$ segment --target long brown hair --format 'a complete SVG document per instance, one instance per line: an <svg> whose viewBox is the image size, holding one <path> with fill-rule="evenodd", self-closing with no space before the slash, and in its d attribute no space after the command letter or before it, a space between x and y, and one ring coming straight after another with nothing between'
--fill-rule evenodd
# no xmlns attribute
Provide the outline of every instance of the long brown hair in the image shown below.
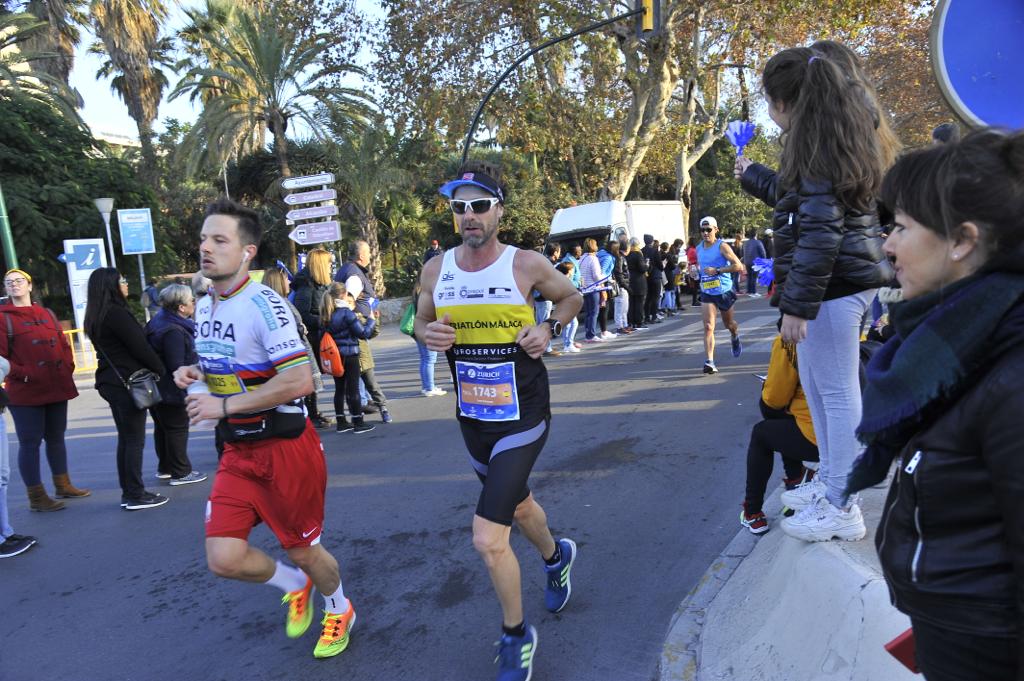
<svg viewBox="0 0 1024 681"><path fill-rule="evenodd" d="M876 130L879 140L884 169L890 168L898 157L903 145L892 126L891 119L881 105L877 92L858 55L848 46L832 40L818 40L811 45L812 51L819 52L827 58L836 62L845 72L847 76L860 84L874 109L876 120Z"/></svg>
<svg viewBox="0 0 1024 681"><path fill-rule="evenodd" d="M802 180L826 180L832 183L834 192L844 205L866 212L875 210L875 201L885 170L881 141L876 129L877 110L861 82L848 76L836 61L809 48L792 48L779 52L768 61L763 76L764 93L772 102L784 104L790 117L790 126L785 135L779 170L780 187L796 190Z"/></svg>
<svg viewBox="0 0 1024 681"><path fill-rule="evenodd" d="M334 313L337 308L335 301L337 299L343 299L349 295L344 284L339 282L332 282L322 298L320 308L320 319L322 328L327 328Z"/></svg>

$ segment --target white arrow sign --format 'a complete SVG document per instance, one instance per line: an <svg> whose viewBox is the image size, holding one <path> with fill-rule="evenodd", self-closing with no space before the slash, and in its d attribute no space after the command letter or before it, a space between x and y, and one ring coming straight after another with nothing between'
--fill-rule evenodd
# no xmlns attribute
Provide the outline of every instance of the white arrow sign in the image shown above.
<svg viewBox="0 0 1024 681"><path fill-rule="evenodd" d="M321 185L333 184L335 181L335 177L333 173L325 172L314 175L291 177L283 180L282 185L284 189L295 189Z"/></svg>
<svg viewBox="0 0 1024 681"><path fill-rule="evenodd" d="M337 192L333 189L327 189L325 190L317 190L313 191L289 194L284 197L284 202L289 205L293 205L326 201L337 200Z"/></svg>
<svg viewBox="0 0 1024 681"><path fill-rule="evenodd" d="M309 245L332 241L337 241L341 240L341 230L339 221L324 221L326 222L307 223L296 226L289 235L289 238L301 245Z"/></svg>
<svg viewBox="0 0 1024 681"><path fill-rule="evenodd" d="M338 214L338 207L334 205L320 206L291 210L286 215L287 220L299 220L333 216Z"/></svg>

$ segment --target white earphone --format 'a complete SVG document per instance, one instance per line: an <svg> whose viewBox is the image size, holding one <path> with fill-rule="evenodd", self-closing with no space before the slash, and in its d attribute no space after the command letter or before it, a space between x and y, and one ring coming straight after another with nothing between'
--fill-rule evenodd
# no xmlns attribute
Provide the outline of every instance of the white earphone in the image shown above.
<svg viewBox="0 0 1024 681"><path fill-rule="evenodd" d="M243 263L247 262L249 258L249 255L246 251L245 253L244 251L242 259L242 263Z"/></svg>

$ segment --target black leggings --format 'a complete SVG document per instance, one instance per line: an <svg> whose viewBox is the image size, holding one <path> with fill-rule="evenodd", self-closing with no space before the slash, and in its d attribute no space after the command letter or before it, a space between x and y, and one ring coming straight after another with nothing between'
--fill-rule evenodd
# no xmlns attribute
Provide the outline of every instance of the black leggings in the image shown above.
<svg viewBox="0 0 1024 681"><path fill-rule="evenodd" d="M635 293L631 291L629 298L629 309L628 316L629 325L634 328L641 327L644 325L644 311L646 296L646 292L642 293Z"/></svg>
<svg viewBox="0 0 1024 681"><path fill-rule="evenodd" d="M358 355L344 356L344 366L345 372L342 377L333 377L335 386L334 403L336 418L340 421L345 415L344 405L347 401L349 413L355 420L362 420L362 408L359 390L359 384L360 376Z"/></svg>
<svg viewBox="0 0 1024 681"><path fill-rule="evenodd" d="M1024 671L1021 667L1020 647L1024 642L1020 637L1001 638L956 632L913 618L911 622L914 633L916 657L919 668L927 681L1019 681L1024 678Z"/></svg>
<svg viewBox="0 0 1024 681"><path fill-rule="evenodd" d="M797 478L802 472L804 461L819 461L818 448L803 436L793 417L765 419L755 424L752 430L747 454L746 503L746 510L748 514L761 511L768 482L772 473L774 461L774 452L779 452L782 456L787 478Z"/></svg>

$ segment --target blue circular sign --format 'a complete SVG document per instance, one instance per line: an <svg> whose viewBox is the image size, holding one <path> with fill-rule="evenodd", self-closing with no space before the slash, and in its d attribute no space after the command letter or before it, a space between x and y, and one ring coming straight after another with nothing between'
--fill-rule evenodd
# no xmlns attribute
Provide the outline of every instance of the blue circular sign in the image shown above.
<svg viewBox="0 0 1024 681"><path fill-rule="evenodd" d="M940 88L949 105L966 122L974 126L1001 126L1016 129L1024 129L1024 4L1023 0L939 0L933 19L931 37L933 67Z"/></svg>

